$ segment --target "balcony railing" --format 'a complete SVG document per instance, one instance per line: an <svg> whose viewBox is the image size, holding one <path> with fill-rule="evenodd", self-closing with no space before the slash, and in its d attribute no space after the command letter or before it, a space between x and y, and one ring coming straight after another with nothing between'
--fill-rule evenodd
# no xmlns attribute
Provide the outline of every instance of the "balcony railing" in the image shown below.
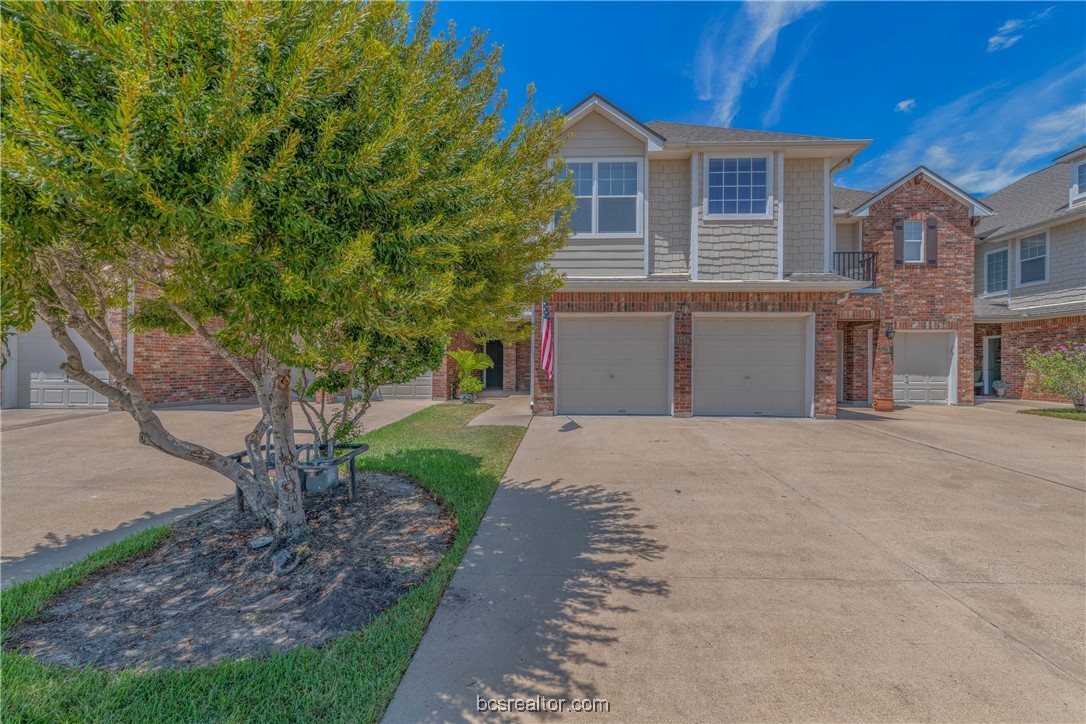
<svg viewBox="0 0 1086 724"><path fill-rule="evenodd" d="M869 251L861 251L859 252L834 252L834 271L838 274L859 281L869 282L869 286L875 286L875 264L877 252Z"/></svg>

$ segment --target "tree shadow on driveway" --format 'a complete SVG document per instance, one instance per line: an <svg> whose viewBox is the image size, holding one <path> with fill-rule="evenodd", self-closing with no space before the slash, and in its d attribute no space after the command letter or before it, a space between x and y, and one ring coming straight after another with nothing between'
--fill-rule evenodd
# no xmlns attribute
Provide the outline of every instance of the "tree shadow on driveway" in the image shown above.
<svg viewBox="0 0 1086 724"><path fill-rule="evenodd" d="M667 548L655 538L653 527L637 523L638 511L631 494L594 485L567 485L560 479L545 483L538 480L504 481L447 592L385 718L388 722L494 718L496 714L479 712L478 699L607 698L607 692L599 691L591 672L618 654L602 652L622 644L619 628L623 618L638 611L633 605L616 601L669 595L667 581L638 574L638 562L659 560Z"/></svg>

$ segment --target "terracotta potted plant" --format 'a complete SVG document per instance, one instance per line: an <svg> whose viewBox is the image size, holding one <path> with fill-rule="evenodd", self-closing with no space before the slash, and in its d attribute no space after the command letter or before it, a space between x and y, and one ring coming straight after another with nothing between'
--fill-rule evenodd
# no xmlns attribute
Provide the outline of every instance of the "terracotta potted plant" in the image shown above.
<svg viewBox="0 0 1086 724"><path fill-rule="evenodd" d="M894 401L892 397L879 397L877 396L873 398L873 409L878 412L892 412L894 409Z"/></svg>

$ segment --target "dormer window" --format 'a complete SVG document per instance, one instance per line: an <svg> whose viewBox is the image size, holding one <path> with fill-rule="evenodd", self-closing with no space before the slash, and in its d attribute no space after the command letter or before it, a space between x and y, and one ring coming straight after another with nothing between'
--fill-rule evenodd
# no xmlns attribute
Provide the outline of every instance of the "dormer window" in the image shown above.
<svg viewBox="0 0 1086 724"><path fill-rule="evenodd" d="M1086 198L1086 160L1082 160L1077 163L1072 165L1072 175L1071 198L1072 202Z"/></svg>
<svg viewBox="0 0 1086 724"><path fill-rule="evenodd" d="M576 199L576 205L571 214L570 225L575 236L631 237L640 236L642 199L641 186L641 173L642 163L640 159L573 159L566 162L566 169L573 181L573 193Z"/></svg>

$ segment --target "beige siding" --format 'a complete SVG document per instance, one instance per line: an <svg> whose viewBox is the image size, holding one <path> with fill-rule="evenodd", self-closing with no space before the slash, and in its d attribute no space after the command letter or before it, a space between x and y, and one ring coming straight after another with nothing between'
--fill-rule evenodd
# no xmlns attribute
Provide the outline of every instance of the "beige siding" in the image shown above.
<svg viewBox="0 0 1086 724"><path fill-rule="evenodd" d="M689 271L690 224L690 165L688 159L649 161L649 225L652 260L650 271L654 273L683 273Z"/></svg>
<svg viewBox="0 0 1086 724"><path fill-rule="evenodd" d="M556 254L551 263L556 270L571 277L624 276L644 276L644 239L640 237L625 239L580 239L573 236L565 247Z"/></svg>
<svg viewBox="0 0 1086 724"><path fill-rule="evenodd" d="M563 158L570 159L577 157L637 156L645 156L645 143L617 126L608 119L597 113L591 113L572 126L570 139L566 143L561 153Z"/></svg>
<svg viewBox="0 0 1086 724"><path fill-rule="evenodd" d="M1049 230L1049 279L1047 283L1019 288L1015 287L1018 249L1017 243L1012 246L1011 279L1011 292L1012 306L1021 307L1080 302L1086 299L1086 220L1078 220L1073 222L1053 227Z"/></svg>
<svg viewBox="0 0 1086 724"><path fill-rule="evenodd" d="M625 238L590 239L573 237L552 259L552 267L570 277L629 276L644 276L645 241L642 236ZM631 135L598 113L591 113L572 126L571 135L560 155L565 159L625 156L644 159L646 150L644 142Z"/></svg>
<svg viewBox="0 0 1086 724"><path fill-rule="evenodd" d="M744 221L733 222L712 220L702 221L699 227L698 254L698 278L704 280L747 279L773 279L777 277L778 268L777 259L776 219L772 220Z"/></svg>
<svg viewBox="0 0 1086 724"><path fill-rule="evenodd" d="M786 274L793 272L823 272L825 208L825 194L823 159L786 159L784 178L784 266Z"/></svg>
<svg viewBox="0 0 1086 724"><path fill-rule="evenodd" d="M838 223L835 227L836 230L835 235L836 251L843 252L855 252L859 251L859 223Z"/></svg>

